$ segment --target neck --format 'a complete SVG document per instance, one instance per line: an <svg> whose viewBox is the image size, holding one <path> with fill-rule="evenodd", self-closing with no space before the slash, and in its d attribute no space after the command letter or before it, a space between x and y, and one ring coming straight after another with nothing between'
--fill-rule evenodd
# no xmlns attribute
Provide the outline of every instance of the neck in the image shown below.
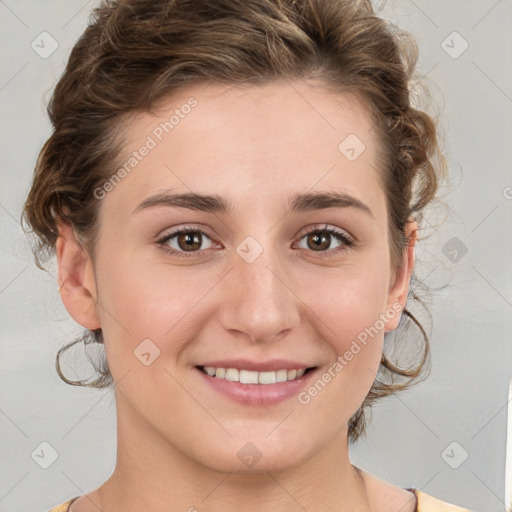
<svg viewBox="0 0 512 512"><path fill-rule="evenodd" d="M117 461L114 472L98 491L102 510L121 510L131 512L145 509L155 512L167 512L169 508L191 512L206 510L210 512L232 512L242 510L246 512L294 512L301 509L310 512L366 512L370 510L363 480L357 469L350 463L346 428L317 452L305 458L301 464L277 471L263 465L244 472L224 472L216 470L214 459L208 467L191 458L141 418L121 396L117 396L118 430Z"/></svg>

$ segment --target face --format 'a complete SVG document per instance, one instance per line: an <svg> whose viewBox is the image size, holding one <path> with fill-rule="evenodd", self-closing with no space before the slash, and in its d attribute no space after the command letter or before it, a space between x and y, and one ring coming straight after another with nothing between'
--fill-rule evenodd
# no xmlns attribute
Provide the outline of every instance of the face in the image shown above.
<svg viewBox="0 0 512 512"><path fill-rule="evenodd" d="M240 450L263 454L257 469L276 469L296 465L346 435L347 423L366 397L379 366L384 333L397 327L412 266L412 248L405 252L401 267L392 268L385 196L379 164L377 135L365 107L353 96L324 91L312 83L274 83L244 88L210 84L190 87L162 103L155 115L140 113L126 120L125 172L100 193L100 227L93 260L74 258L62 235L58 252L62 283L68 268L83 285L78 292L69 284L60 289L69 312L86 328L102 327L109 366L119 392L116 397L127 428L139 428L161 438L202 465L225 471L244 471ZM202 199L176 198L183 194L209 196Z"/></svg>

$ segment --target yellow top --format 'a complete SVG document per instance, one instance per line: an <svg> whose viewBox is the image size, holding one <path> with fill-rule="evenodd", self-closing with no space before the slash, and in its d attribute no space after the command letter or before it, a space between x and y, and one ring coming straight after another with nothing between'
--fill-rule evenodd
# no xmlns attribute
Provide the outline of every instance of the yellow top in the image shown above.
<svg viewBox="0 0 512 512"><path fill-rule="evenodd" d="M72 503L78 499L78 497L76 497L51 509L49 512L68 512L69 508Z"/></svg>
<svg viewBox="0 0 512 512"><path fill-rule="evenodd" d="M409 489L416 495L417 501L415 512L472 512L468 509L464 508L442 501L424 493L415 489Z"/></svg>
<svg viewBox="0 0 512 512"><path fill-rule="evenodd" d="M418 490L410 488L412 489L406 489L410 491L415 495L417 502L415 512L472 512L468 509L459 507L437 499ZM68 512L71 504L79 498L76 497L50 510L49 512Z"/></svg>

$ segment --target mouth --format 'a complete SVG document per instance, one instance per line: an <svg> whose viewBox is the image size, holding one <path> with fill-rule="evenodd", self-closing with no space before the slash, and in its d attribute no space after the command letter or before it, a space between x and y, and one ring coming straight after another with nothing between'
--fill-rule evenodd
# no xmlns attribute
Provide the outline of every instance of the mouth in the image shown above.
<svg viewBox="0 0 512 512"><path fill-rule="evenodd" d="M307 374L316 369L316 367L310 367L294 369L279 369L275 371L258 371L235 368L228 368L209 366L205 366L197 365L196 368L211 377L232 382L237 382L241 384L256 385L268 385L298 380L303 378Z"/></svg>
<svg viewBox="0 0 512 512"><path fill-rule="evenodd" d="M277 358L271 360L247 358L200 361L202 362L194 367L195 372L206 387L213 391L212 400L220 396L247 406L271 406L297 397L300 392L309 385L320 370L319 366L310 366L306 362L291 359Z"/></svg>

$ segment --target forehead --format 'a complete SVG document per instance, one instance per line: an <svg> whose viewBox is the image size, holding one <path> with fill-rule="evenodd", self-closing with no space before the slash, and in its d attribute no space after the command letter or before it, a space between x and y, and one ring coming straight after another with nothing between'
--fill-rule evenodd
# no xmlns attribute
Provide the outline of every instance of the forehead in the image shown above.
<svg viewBox="0 0 512 512"><path fill-rule="evenodd" d="M142 158L139 154L129 174L111 195L124 195L124 199L132 203L160 190L177 189L181 192L214 193L227 196L235 190L241 196L250 197L257 192L259 198L268 197L281 191L287 195L319 187L323 190L335 189L366 196L368 201L381 189L378 168L378 144L373 122L365 105L353 94L332 92L314 82L278 81L260 85L193 84L160 101L152 113L144 112L133 113L124 121L126 144L121 160L125 163L140 149L147 147Z"/></svg>

